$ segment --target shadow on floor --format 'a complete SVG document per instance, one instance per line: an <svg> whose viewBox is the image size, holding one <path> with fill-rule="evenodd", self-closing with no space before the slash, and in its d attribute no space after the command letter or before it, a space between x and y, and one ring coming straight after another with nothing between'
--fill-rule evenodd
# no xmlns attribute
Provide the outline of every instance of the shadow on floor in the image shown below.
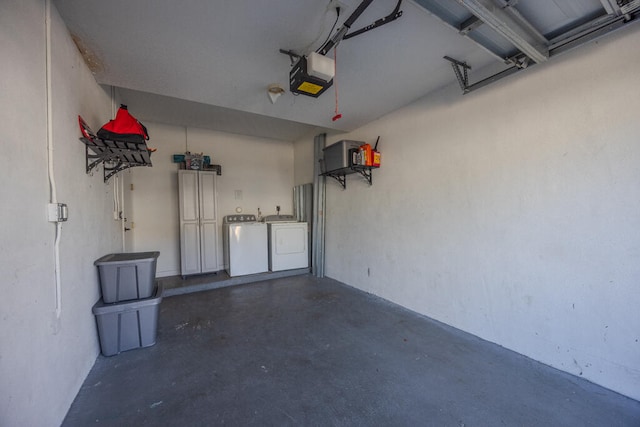
<svg viewBox="0 0 640 427"><path fill-rule="evenodd" d="M333 280L299 275L166 298L161 302L156 345L126 352L112 357L99 357L66 416L63 426L108 425L112 426L173 425L196 426L230 425L403 426L640 426L640 403L480 339Z"/></svg>
<svg viewBox="0 0 640 427"><path fill-rule="evenodd" d="M232 286L258 282L280 278L301 275L305 275L309 273L309 269L305 268L275 272L268 272L234 277L230 277L224 270L215 273L189 276L170 276L157 279L157 283L163 287L163 296L167 297L222 288Z"/></svg>

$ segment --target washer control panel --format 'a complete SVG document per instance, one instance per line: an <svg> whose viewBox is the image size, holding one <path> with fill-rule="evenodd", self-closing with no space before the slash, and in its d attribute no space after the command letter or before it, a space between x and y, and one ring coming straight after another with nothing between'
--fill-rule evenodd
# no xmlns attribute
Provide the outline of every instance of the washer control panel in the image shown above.
<svg viewBox="0 0 640 427"><path fill-rule="evenodd" d="M252 222L256 222L256 217L255 215L247 214L241 214L239 215L228 215L224 217L223 222L226 223L233 223Z"/></svg>

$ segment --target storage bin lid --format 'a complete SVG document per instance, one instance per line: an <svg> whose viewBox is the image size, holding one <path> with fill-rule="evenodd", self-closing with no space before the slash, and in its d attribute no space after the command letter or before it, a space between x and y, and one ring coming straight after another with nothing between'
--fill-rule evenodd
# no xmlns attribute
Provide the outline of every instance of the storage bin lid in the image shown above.
<svg viewBox="0 0 640 427"><path fill-rule="evenodd" d="M323 151L327 151L327 150L331 151L341 148L339 147L357 148L366 143L362 141L348 140L341 140L324 148L323 147Z"/></svg>
<svg viewBox="0 0 640 427"><path fill-rule="evenodd" d="M92 310L94 315L100 315L136 311L148 307L160 304L162 300L163 289L161 285L158 284L153 295L149 298L128 301L115 303L106 303L101 299L94 305Z"/></svg>
<svg viewBox="0 0 640 427"><path fill-rule="evenodd" d="M136 263L149 261L153 261L157 259L160 253L158 250L153 252L122 253L117 253L106 255L100 258L94 262L94 265L98 266L100 265L114 263L124 264L131 263Z"/></svg>

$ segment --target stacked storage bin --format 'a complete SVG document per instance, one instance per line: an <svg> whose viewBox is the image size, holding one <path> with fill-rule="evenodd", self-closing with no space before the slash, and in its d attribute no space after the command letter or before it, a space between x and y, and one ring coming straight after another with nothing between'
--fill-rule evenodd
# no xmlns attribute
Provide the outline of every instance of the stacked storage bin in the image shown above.
<svg viewBox="0 0 640 427"><path fill-rule="evenodd" d="M93 263L98 267L102 298L93 306L93 312L96 318L102 354L106 356L116 355L123 351L154 345L156 340L157 324L159 305L162 299L162 287L155 284L156 263L160 252L143 252L139 253L121 253L105 255Z"/></svg>

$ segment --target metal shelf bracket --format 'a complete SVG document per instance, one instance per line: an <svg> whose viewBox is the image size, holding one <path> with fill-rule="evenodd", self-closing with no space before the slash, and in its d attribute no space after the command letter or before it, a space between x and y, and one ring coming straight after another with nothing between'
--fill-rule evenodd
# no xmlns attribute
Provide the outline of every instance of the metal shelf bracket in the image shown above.
<svg viewBox="0 0 640 427"><path fill-rule="evenodd" d="M150 157L151 153L145 142L136 142L113 140L108 140L97 137L82 118L78 116L80 128L83 135L79 140L85 144L86 170L87 174L102 163L104 164L103 171L103 177L105 184L114 175L121 171L132 167L141 166L151 167L152 165Z"/></svg>

